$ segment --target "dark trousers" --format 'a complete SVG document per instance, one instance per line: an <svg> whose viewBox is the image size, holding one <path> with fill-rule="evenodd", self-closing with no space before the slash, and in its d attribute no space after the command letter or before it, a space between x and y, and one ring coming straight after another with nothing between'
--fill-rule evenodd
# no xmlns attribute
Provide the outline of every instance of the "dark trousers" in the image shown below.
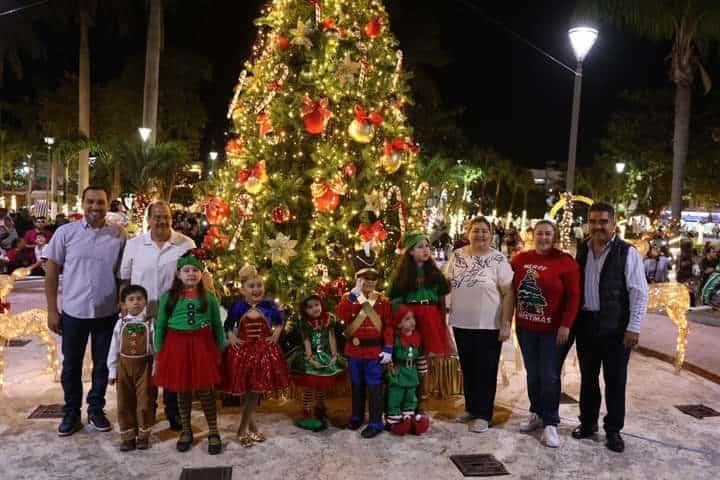
<svg viewBox="0 0 720 480"><path fill-rule="evenodd" d="M558 346L556 341L557 333L553 332L546 333L533 331L520 327L516 330L527 374L527 385L530 404L530 411L535 413L542 418L544 426L552 425L557 426L560 422L559 413L560 391L561 393L560 376L562 362L567 353L564 345Z"/></svg>
<svg viewBox="0 0 720 480"><path fill-rule="evenodd" d="M80 414L83 394L82 375L83 360L89 336L91 343L91 350L93 363L91 388L87 396L88 412L103 410L105 403L105 396L108 380L107 358L111 342L114 325L117 319L117 314L108 317L85 319L81 319L62 313L61 320L62 332L62 346L63 360L61 378L61 383L64 391L65 413L71 413Z"/></svg>
<svg viewBox="0 0 720 480"><path fill-rule="evenodd" d="M625 392L627 376L627 367L630 355L630 350L624 346L624 332L602 332L593 328L589 321L583 321L577 328L577 350L581 373L580 414L581 424L589 428L596 426L598 422L601 399L599 380L600 368L602 367L605 384L605 399L607 414L604 418L604 428L606 432L620 432L624 426L625 408Z"/></svg>
<svg viewBox="0 0 720 480"><path fill-rule="evenodd" d="M490 422L492 418L496 391L497 375L502 344L499 340L499 330L485 330L465 329L454 327L453 330L458 350L458 354L463 376L464 385L465 407L466 412Z"/></svg>

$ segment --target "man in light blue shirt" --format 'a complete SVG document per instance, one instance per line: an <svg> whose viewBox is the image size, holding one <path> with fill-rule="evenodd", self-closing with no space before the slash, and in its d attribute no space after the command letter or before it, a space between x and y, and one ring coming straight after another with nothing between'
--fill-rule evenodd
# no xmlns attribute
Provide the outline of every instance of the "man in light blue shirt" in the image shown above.
<svg viewBox="0 0 720 480"><path fill-rule="evenodd" d="M45 289L48 308L48 326L50 330L62 336L63 363L61 377L65 400L64 417L58 429L59 436L68 436L83 428L80 418L82 402L82 364L88 340L90 336L93 363L92 376L92 385L87 397L88 409L88 420L98 431L110 431L111 426L103 411L109 371L106 363L114 325L118 315L118 289L117 276L127 233L120 227L106 223L105 218L108 208L108 193L101 187L90 186L83 191L82 200L84 215L82 220L64 225L57 230L45 252L47 259ZM60 267L63 267L62 313L59 313L57 297Z"/></svg>
<svg viewBox="0 0 720 480"><path fill-rule="evenodd" d="M612 206L601 201L590 206L588 222L591 240L583 244L576 257L583 274L583 295L580 312L575 325L577 344L577 350L581 373L580 417L581 425L571 434L576 440L593 436L597 430L601 397L599 379L601 365L605 382L605 401L608 413L604 419L607 448L618 453L624 451L624 442L620 434L624 424L627 369L631 349L637 345L642 322L646 313L648 298L648 288L642 258L635 248L615 235L615 213Z"/></svg>

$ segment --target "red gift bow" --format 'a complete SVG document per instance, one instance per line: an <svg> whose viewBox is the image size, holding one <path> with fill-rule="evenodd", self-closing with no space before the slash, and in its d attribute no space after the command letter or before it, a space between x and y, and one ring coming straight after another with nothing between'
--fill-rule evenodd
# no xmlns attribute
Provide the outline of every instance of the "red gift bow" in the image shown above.
<svg viewBox="0 0 720 480"><path fill-rule="evenodd" d="M378 112L373 112L368 115L361 105L357 104L355 107L355 118L359 121L365 123L370 123L376 126L380 126L384 120L382 116Z"/></svg>
<svg viewBox="0 0 720 480"><path fill-rule="evenodd" d="M265 162L261 161L253 167L242 169L238 171L237 175L237 179L238 183L243 184L247 182L251 177L253 177L259 180L263 179L266 175Z"/></svg>
<svg viewBox="0 0 720 480"><path fill-rule="evenodd" d="M244 146L240 139L232 139L226 144L225 150L227 154L233 156L237 156L241 155Z"/></svg>
<svg viewBox="0 0 720 480"><path fill-rule="evenodd" d="M328 110L329 100L326 98L316 101L306 96L303 100L303 104L301 107L301 112L303 116L307 115L319 110L322 111L323 115L328 117L333 114Z"/></svg>
<svg viewBox="0 0 720 480"><path fill-rule="evenodd" d="M404 138L398 137L391 142L385 142L384 147L384 151L385 155L390 155L396 152L409 152L415 154L419 151L419 147L415 144L411 142L407 142Z"/></svg>
<svg viewBox="0 0 720 480"><path fill-rule="evenodd" d="M367 243L373 241L373 240L384 241L387 239L387 232L382 224L380 220L378 220L372 224L366 224L368 225L361 224L358 228L358 232L363 242Z"/></svg>

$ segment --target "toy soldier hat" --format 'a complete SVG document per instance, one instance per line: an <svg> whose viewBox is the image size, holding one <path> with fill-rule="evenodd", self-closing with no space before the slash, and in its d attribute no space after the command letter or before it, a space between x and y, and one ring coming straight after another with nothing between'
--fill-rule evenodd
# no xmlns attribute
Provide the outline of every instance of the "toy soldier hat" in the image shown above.
<svg viewBox="0 0 720 480"><path fill-rule="evenodd" d="M379 276L379 273L375 266L377 259L375 254L371 249L369 255L363 250L361 250L356 252L353 262L356 271L355 278L361 277L367 274L370 274L375 276Z"/></svg>

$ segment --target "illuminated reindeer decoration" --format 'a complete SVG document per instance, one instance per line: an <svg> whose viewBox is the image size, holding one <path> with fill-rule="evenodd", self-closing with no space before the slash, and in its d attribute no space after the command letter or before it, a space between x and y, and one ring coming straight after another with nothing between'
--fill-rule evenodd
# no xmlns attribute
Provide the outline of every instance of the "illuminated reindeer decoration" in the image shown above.
<svg viewBox="0 0 720 480"><path fill-rule="evenodd" d="M47 356L48 360L47 372L56 375L59 367L58 354L56 344L47 326L47 311L35 308L16 314L10 313L10 307L6 300L14 287L15 281L29 275L30 271L26 267L15 270L11 275L0 275L0 392L3 388L4 383L5 349L11 340L20 337L35 335L41 339L47 346L48 352Z"/></svg>

